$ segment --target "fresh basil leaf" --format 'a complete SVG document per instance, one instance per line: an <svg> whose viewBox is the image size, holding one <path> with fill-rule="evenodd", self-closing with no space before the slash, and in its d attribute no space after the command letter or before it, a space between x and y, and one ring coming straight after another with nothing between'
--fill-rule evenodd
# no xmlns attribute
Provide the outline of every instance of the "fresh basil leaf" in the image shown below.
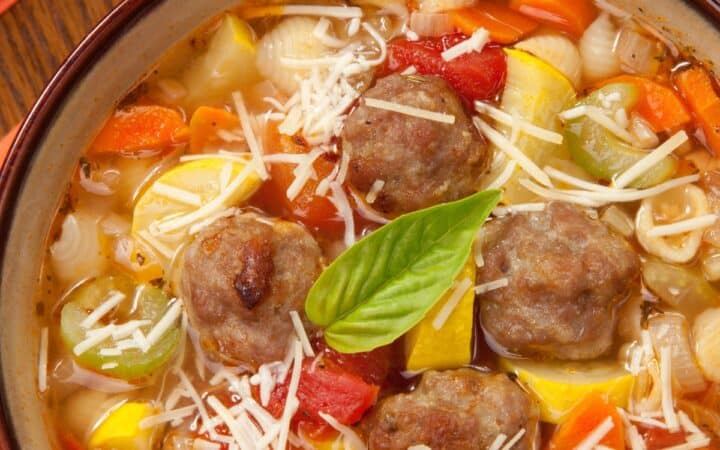
<svg viewBox="0 0 720 450"><path fill-rule="evenodd" d="M374 232L351 247L325 270L310 290L305 305L306 314L312 322L325 328L324 333L328 345L341 352L352 353L367 351L391 343L418 323L450 287L469 257L473 241L478 231L501 198L501 191L494 190L482 192L461 200L432 207L402 216Z"/></svg>

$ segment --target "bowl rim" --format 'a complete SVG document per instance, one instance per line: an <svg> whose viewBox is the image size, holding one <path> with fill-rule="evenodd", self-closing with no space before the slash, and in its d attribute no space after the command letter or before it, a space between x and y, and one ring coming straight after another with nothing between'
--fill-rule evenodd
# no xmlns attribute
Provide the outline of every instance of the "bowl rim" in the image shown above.
<svg viewBox="0 0 720 450"><path fill-rule="evenodd" d="M29 167L37 147L43 138L48 124L52 122L66 97L90 69L96 60L101 58L105 49L112 45L140 18L167 0L123 0L102 18L80 42L61 64L45 86L23 121L5 159L0 167L0 236L7 236L11 226L19 193L23 184L23 178ZM6 439L10 449L21 449L7 400L5 380L0 376L0 445ZM682 0L685 5L700 12L711 23L720 31L720 0ZM0 262L3 261L7 248L7 241L0 238Z"/></svg>
<svg viewBox="0 0 720 450"><path fill-rule="evenodd" d="M104 17L88 33L61 64L49 81L23 121L21 126L0 169L0 236L7 236L11 226L19 193L23 184L23 175L27 172L38 144L43 139L47 125L53 121L57 112L67 96L97 60L101 58L104 50L116 42L123 33L133 25L136 20L167 0L123 0ZM0 378L0 445L4 436L11 449L21 449L7 400L7 387L4 379ZM4 239L0 243L0 262L4 259L8 241Z"/></svg>

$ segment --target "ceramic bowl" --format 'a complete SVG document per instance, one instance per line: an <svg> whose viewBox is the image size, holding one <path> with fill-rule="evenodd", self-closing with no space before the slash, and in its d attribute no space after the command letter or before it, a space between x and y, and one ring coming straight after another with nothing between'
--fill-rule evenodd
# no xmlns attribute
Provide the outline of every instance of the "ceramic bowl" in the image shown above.
<svg viewBox="0 0 720 450"><path fill-rule="evenodd" d="M19 449L47 450L59 447L48 427L43 401L37 391L37 356L41 316L34 306L41 297L39 278L48 229L70 178L71 172L86 144L118 101L171 45L190 33L209 18L236 4L239 0L126 0L108 15L76 49L52 79L25 121L0 174L0 349L0 390L10 446ZM720 64L720 35L718 7L711 2L703 4L672 0L611 0L614 4L646 20L672 39L692 49L700 59Z"/></svg>

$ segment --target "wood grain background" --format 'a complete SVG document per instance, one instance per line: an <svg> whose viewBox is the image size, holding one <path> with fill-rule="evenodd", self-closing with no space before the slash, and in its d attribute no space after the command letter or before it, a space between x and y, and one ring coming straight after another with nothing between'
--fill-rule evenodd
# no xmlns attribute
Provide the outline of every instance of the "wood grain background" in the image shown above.
<svg viewBox="0 0 720 450"><path fill-rule="evenodd" d="M7 132L23 118L49 79L68 54L93 26L114 6L122 0L21 0L0 17L0 137Z"/></svg>

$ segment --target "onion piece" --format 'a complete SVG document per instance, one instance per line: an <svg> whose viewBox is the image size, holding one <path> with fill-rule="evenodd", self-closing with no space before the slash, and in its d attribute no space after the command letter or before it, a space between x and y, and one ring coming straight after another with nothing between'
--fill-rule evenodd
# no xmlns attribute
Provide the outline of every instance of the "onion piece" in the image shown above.
<svg viewBox="0 0 720 450"><path fill-rule="evenodd" d="M690 269L648 258L643 264L643 280L646 286L664 302L672 306L690 320L708 308L717 306L720 293L698 273Z"/></svg>
<svg viewBox="0 0 720 450"><path fill-rule="evenodd" d="M654 348L657 350L664 347L669 347L671 352L671 364L673 379L683 393L697 393L705 390L707 386L704 376L697 363L690 346L688 326L687 321L683 315L674 313L665 313L651 318L648 323L648 328Z"/></svg>
<svg viewBox="0 0 720 450"><path fill-rule="evenodd" d="M435 13L413 12L410 16L409 26L412 31L423 37L439 37L454 32L454 26L449 15L444 13Z"/></svg>
<svg viewBox="0 0 720 450"><path fill-rule="evenodd" d="M615 48L615 53L625 71L638 74L645 76L651 76L657 73L665 51L661 43L657 41L654 37L649 37L641 33L636 25L631 21L627 21L620 31Z"/></svg>

